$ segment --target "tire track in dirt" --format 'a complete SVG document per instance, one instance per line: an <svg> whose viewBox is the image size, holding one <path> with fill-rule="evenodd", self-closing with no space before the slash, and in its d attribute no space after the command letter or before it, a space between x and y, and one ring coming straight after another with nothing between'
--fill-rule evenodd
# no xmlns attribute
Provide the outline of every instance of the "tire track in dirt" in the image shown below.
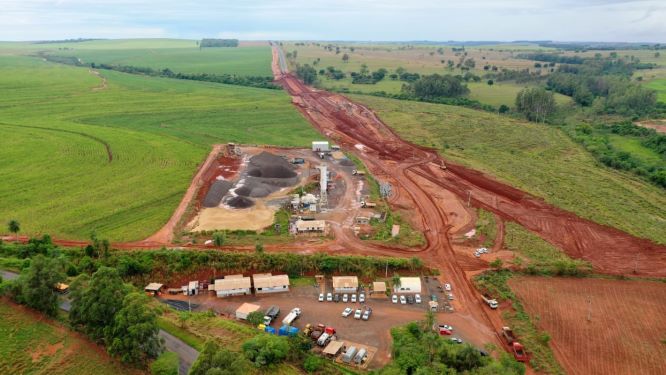
<svg viewBox="0 0 666 375"><path fill-rule="evenodd" d="M88 138L93 140L103 145L106 151L109 163L113 162L113 153L109 143L102 139L92 135L82 132L75 131L63 129L50 128L46 127L35 126L25 125L18 125L14 124L0 123L0 125L16 127L29 128L49 131L66 133L73 134Z"/></svg>

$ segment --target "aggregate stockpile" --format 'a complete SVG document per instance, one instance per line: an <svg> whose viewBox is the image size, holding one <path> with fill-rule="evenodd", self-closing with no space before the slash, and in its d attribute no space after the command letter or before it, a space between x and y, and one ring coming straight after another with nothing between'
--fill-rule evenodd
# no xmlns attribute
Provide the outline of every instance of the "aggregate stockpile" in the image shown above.
<svg viewBox="0 0 666 375"><path fill-rule="evenodd" d="M220 180L214 182L203 200L203 207L216 207L223 204L233 208L248 208L254 206L254 198L263 198L282 188L297 185L299 178L291 163L279 156L267 152L263 152L250 158L247 166L236 181Z"/></svg>
<svg viewBox="0 0 666 375"><path fill-rule="evenodd" d="M661 277L666 276L666 246L656 244L648 240L638 238L616 229L598 224L546 203L540 199L496 180L475 170L443 160L436 151L404 141L391 129L381 122L372 111L340 95L313 89L305 85L292 75L285 72L276 72L276 76L292 96L294 102L315 127L326 136L335 140L344 149L354 152L364 161L374 175L386 176L399 191L397 195L411 197L416 208L414 212L424 223L428 245L426 251L435 252L437 247L449 248L447 233L447 218L431 197L436 192L419 182L426 181L438 188L449 191L466 201L469 193L473 205L492 211L506 220L515 221L561 249L572 257L589 261L597 271L612 274L630 274Z"/></svg>

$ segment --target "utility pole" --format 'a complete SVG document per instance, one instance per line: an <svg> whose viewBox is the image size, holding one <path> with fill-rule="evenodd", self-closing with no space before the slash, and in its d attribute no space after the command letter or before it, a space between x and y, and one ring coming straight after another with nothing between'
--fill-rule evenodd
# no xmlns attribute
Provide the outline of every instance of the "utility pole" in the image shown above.
<svg viewBox="0 0 666 375"><path fill-rule="evenodd" d="M587 300L588 306L587 319L589 323L591 320L591 296L588 296Z"/></svg>
<svg viewBox="0 0 666 375"><path fill-rule="evenodd" d="M468 191L468 200L467 205L468 209L470 207L471 199L471 191Z"/></svg>
<svg viewBox="0 0 666 375"><path fill-rule="evenodd" d="M386 260L386 264L385 275L386 279L388 276L388 260Z"/></svg>

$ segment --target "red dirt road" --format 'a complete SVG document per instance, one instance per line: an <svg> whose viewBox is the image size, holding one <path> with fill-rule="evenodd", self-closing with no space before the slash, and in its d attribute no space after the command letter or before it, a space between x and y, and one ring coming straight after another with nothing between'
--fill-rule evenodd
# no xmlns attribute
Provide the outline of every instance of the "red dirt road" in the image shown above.
<svg viewBox="0 0 666 375"><path fill-rule="evenodd" d="M510 280L509 285L518 296L531 316L539 316L538 325L552 336L550 344L558 361L564 368L567 374L595 375L618 374L666 374L666 346L659 341L666 338L666 286L660 282L593 279L523 277Z"/></svg>
<svg viewBox="0 0 666 375"><path fill-rule="evenodd" d="M600 225L548 204L538 198L499 182L480 172L446 161L447 169L442 170L436 166L444 162L436 151L409 143L401 139L370 110L339 95L313 89L303 84L295 77L287 72L275 75L293 97L293 102L319 131L362 159L376 176L390 176L390 181L399 195L408 194L414 203L416 220L421 222L428 240L428 254L452 248L449 243L447 215L436 207L427 188L415 182L417 176L427 179L440 188L454 193L461 199L466 199L470 192L473 205L489 210L504 219L517 222L559 248L572 257L589 261L596 271L611 274L632 274L644 276L666 276L666 247L635 237L611 227Z"/></svg>

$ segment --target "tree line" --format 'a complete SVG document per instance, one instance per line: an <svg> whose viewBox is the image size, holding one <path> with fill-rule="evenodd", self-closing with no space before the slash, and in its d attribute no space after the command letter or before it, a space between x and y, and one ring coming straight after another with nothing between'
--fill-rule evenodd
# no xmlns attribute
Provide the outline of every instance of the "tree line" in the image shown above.
<svg viewBox="0 0 666 375"><path fill-rule="evenodd" d="M239 39L221 39L209 38L205 38L200 41L199 45L201 48L212 47L238 47L239 43Z"/></svg>
<svg viewBox="0 0 666 375"><path fill-rule="evenodd" d="M88 64L83 63L77 58L73 56L60 56L44 54L40 56L52 62L78 66L86 66L95 69L100 69L117 71L125 73L167 78L210 82L251 87L280 90L281 87L273 83L273 77L269 76L240 76L232 74L191 73L173 72L170 68L158 69L154 69L149 67L145 67L99 63L92 62Z"/></svg>

